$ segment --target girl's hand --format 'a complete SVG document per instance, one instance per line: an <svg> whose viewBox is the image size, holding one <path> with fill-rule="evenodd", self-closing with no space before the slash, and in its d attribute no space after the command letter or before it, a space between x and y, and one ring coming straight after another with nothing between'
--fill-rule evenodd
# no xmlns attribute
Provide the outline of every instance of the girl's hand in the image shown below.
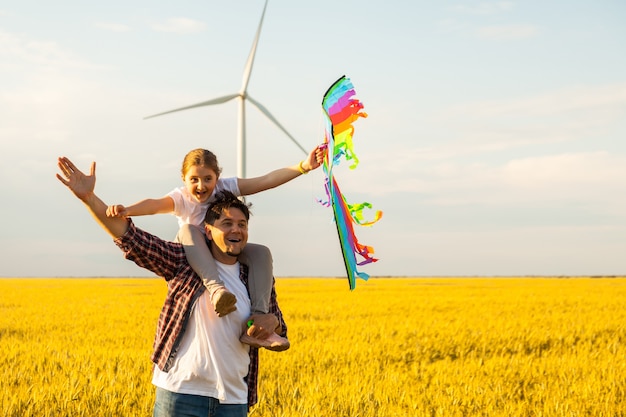
<svg viewBox="0 0 626 417"><path fill-rule="evenodd" d="M302 162L302 168L307 172L315 169L319 167L323 163L325 155L327 151L327 144L322 144L313 149L306 159Z"/></svg>
<svg viewBox="0 0 626 417"><path fill-rule="evenodd" d="M128 217L126 207L122 205L112 205L107 207L106 212L107 217Z"/></svg>

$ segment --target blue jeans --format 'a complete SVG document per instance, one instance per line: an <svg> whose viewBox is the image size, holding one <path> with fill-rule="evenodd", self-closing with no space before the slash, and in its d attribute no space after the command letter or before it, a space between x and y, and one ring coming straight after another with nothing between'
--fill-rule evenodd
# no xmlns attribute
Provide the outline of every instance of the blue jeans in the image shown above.
<svg viewBox="0 0 626 417"><path fill-rule="evenodd" d="M153 417L247 417L247 404L220 404L218 399L210 397L196 395L176 393L156 387L156 398L153 413Z"/></svg>

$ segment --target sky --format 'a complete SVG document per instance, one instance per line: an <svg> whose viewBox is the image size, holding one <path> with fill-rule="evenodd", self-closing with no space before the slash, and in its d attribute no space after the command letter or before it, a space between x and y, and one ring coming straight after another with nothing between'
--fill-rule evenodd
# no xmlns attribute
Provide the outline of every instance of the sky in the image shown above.
<svg viewBox="0 0 626 417"><path fill-rule="evenodd" d="M378 262L359 268L374 277L395 276L624 275L626 271L626 5L621 0L575 1L329 1L301 2L269 0L248 89L306 149L313 149L323 138L321 99L327 88L343 74L351 79L369 117L355 122L354 149L361 163L354 171L340 166L335 175L348 202L368 202L384 216L373 227L356 227L359 242L374 247ZM149 115L237 92L264 5L262 0L110 1L101 3L61 0L54 2L0 0L0 187L3 203L0 207L0 276L36 277L97 276L153 276L125 259L109 237L92 219L82 204L55 177L57 156L67 156L85 171L96 160L97 194L108 204L129 204L145 198L160 197L181 184L180 167L185 153L199 146L216 152L225 177L237 175L237 105L235 101L144 120ZM345 276L331 210L316 201L325 196L321 169L251 198L250 240L273 250L275 276ZM256 108L247 105L247 176L255 176L298 163L305 155ZM178 225L172 215L135 217L137 225L165 239L174 239Z"/></svg>

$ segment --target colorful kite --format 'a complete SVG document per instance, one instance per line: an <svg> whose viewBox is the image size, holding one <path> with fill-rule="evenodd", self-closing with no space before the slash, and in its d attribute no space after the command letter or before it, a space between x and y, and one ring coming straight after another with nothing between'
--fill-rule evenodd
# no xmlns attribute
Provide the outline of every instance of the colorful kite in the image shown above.
<svg viewBox="0 0 626 417"><path fill-rule="evenodd" d="M359 162L354 152L352 138L354 131L353 122L361 117L366 118L367 114L362 111L364 105L357 99L353 98L355 91L349 78L342 76L327 90L322 102L325 118L325 137L324 142L327 147L323 168L326 177L325 186L327 201L320 201L323 205L332 207L349 283L350 290L355 289L357 277L367 280L370 275L358 271L356 267L378 261L373 257L374 249L370 246L362 245L358 241L354 232L353 223L362 226L370 226L379 220L382 215L382 211L376 211L374 219L367 222L362 215L365 208L371 209L372 205L366 202L359 204L348 204L341 192L333 173L333 168L343 159L350 162L349 169L355 169ZM356 255L362 257L363 261L357 262Z"/></svg>

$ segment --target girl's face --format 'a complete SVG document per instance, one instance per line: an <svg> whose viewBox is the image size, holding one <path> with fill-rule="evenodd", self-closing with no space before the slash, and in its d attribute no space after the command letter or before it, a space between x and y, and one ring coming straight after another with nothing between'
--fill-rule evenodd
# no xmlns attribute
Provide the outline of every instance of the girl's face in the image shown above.
<svg viewBox="0 0 626 417"><path fill-rule="evenodd" d="M217 173L213 170L203 165L193 165L187 171L183 179L185 186L189 192L195 199L197 202L202 203L207 201L215 188L218 177Z"/></svg>

